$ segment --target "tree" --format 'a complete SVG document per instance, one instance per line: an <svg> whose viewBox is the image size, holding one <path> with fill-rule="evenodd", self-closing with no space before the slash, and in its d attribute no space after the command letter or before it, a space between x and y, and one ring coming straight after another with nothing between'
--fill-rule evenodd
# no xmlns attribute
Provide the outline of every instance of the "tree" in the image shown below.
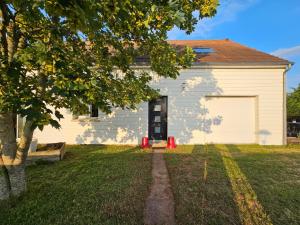
<svg viewBox="0 0 300 225"><path fill-rule="evenodd" d="M177 50L166 42L167 32L176 26L188 33L192 32L198 20L215 15L218 0L85 0L0 0L0 7L0 143L0 199L19 195L26 190L24 165L34 129L42 129L47 123L59 129L59 120L63 117L60 112L60 108L66 108L75 113L86 113L88 104L93 104L104 112L109 113L113 107L133 108L139 103L153 98L158 93L149 86L151 77L148 71L135 71L131 66L140 56L148 59L151 70L164 77L177 78L179 69L190 66L194 55L191 48ZM14 121L17 115L27 118L19 143L17 143L14 128ZM194 14L195 10L199 12L199 17Z"/></svg>
<svg viewBox="0 0 300 225"><path fill-rule="evenodd" d="M290 93L288 93L287 98L287 115L290 116L300 116L300 85L298 85L298 87L292 90L294 91Z"/></svg>

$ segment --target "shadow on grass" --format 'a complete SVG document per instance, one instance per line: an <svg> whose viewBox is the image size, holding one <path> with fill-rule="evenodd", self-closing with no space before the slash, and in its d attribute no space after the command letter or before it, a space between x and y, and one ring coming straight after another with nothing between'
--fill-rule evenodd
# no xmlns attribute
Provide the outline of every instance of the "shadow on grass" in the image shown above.
<svg viewBox="0 0 300 225"><path fill-rule="evenodd" d="M299 172L299 157L291 162L291 158L295 157L297 150L292 149L289 157L280 151L280 147L272 148L265 148L261 146L251 145L247 146L225 145L208 145L206 146L179 146L174 150L168 150L165 156L170 174L176 205L176 219L178 224L273 224L297 224L299 216L298 208L299 210L299 192L296 187L299 189ZM292 164L296 170L291 171ZM292 184L290 179L295 179ZM291 186L289 189L286 182ZM269 184L273 182L274 187ZM283 187L288 190L284 192ZM284 205L279 203L284 201ZM290 163L288 167L286 163Z"/></svg>
<svg viewBox="0 0 300 225"><path fill-rule="evenodd" d="M238 207L239 211L239 216L243 224L251 225L260 224L271 225L272 223L270 218L267 214L257 198L257 196L247 178L238 165L232 156L229 150L230 148L234 151L239 149L233 149L234 147L223 146L218 148L217 148L222 158L228 176L230 180L231 185L234 195L234 200Z"/></svg>
<svg viewBox="0 0 300 225"><path fill-rule="evenodd" d="M234 199L234 195L230 186L230 182L225 169L221 156L216 148L199 145L197 146L178 146L178 148L174 150L169 150L165 156L169 172L175 199L175 214L177 224L213 224L217 225L222 224L241 224L238 214L238 210L233 200Z"/></svg>
<svg viewBox="0 0 300 225"><path fill-rule="evenodd" d="M142 151L135 147L125 146L67 146L67 151L66 158L62 161L53 164L30 166L27 169L28 181L28 192L19 200L18 204L13 204L0 206L0 218L1 224L40 224L114 224L140 224L143 219L143 213L144 203L147 196L151 181L151 153Z"/></svg>
<svg viewBox="0 0 300 225"><path fill-rule="evenodd" d="M273 223L278 225L285 224L294 225L299 224L300 218L300 184L299 180L300 162L300 153L299 146L258 146L228 145L226 146L234 160L239 167L241 172L243 173L252 189L256 194L259 201L272 220Z"/></svg>
<svg viewBox="0 0 300 225"><path fill-rule="evenodd" d="M300 193L299 173L300 169L300 151L294 148L289 152L285 149L256 146L214 145L205 146L179 146L174 150L168 150L165 155L172 185L176 207L175 211L177 224L227 224L271 224L269 214L275 224L298 224L299 219ZM0 206L0 224L40 224L76 224L142 224L144 204L151 184L151 156L150 151L141 151L137 148L127 146L95 146L84 145L80 146L67 146L66 158L62 161L55 163L27 167L29 191L15 204L8 204Z"/></svg>

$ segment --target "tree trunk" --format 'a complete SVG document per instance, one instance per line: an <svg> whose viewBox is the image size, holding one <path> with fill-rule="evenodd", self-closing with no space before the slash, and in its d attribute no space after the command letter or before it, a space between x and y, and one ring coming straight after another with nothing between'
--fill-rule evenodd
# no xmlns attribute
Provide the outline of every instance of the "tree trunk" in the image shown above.
<svg viewBox="0 0 300 225"><path fill-rule="evenodd" d="M26 185L25 168L25 164L23 165L19 165L13 166L8 169L9 180L10 184L10 195L13 196L19 196L24 192L26 191Z"/></svg>
<svg viewBox="0 0 300 225"><path fill-rule="evenodd" d="M6 170L2 167L1 166L0 173L0 200L8 199L10 195L10 190L8 177L7 170Z"/></svg>
<svg viewBox="0 0 300 225"><path fill-rule="evenodd" d="M22 194L26 189L25 164L30 143L31 143L33 131L31 121L26 121L23 130L19 145L17 146L16 138L14 130L13 113L0 113L0 165L1 169L0 176L0 199L6 199L12 196L18 196Z"/></svg>

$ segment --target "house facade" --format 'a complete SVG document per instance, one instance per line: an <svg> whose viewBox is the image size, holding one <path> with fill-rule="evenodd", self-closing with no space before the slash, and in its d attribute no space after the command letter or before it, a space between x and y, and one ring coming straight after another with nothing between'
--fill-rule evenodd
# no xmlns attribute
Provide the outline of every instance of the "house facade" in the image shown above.
<svg viewBox="0 0 300 225"><path fill-rule="evenodd" d="M80 116L76 118L67 110L62 110L64 118L61 122L61 129L57 130L49 126L45 127L43 131L36 130L34 134L39 143L59 142L63 141L69 144L139 144L144 136L149 137L150 140L164 140L169 136L174 136L178 144L200 144L211 143L244 144L281 145L286 143L286 92L285 85L286 73L291 66L290 62L239 44L226 39L227 40L195 41L170 41L171 44L178 46L191 46L197 55L196 60L192 67L180 71L180 75L176 80L161 78L153 74L153 80L151 86L159 90L161 97L153 101L140 104L136 110L129 110L115 109L109 116L94 110L90 115ZM136 65L136 70L150 70L146 65Z"/></svg>

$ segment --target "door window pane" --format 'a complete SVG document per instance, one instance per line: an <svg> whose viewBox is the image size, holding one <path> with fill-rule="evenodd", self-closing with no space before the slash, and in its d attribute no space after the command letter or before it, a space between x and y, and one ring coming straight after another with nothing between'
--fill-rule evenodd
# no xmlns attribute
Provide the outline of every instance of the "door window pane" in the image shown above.
<svg viewBox="0 0 300 225"><path fill-rule="evenodd" d="M161 122L161 117L159 116L155 116L154 121L155 122Z"/></svg>
<svg viewBox="0 0 300 225"><path fill-rule="evenodd" d="M154 132L156 133L160 133L160 127L154 127Z"/></svg>
<svg viewBox="0 0 300 225"><path fill-rule="evenodd" d="M161 105L155 105L154 107L154 111L161 111Z"/></svg>

